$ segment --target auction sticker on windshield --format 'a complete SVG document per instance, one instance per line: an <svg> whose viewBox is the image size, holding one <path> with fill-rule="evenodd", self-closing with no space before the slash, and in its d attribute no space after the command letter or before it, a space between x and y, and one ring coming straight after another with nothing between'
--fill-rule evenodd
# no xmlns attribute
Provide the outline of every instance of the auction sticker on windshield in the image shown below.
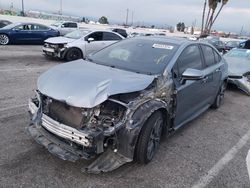
<svg viewBox="0 0 250 188"><path fill-rule="evenodd" d="M174 46L163 44L153 44L152 48L153 46L153 48L166 49L171 50L175 47Z"/></svg>

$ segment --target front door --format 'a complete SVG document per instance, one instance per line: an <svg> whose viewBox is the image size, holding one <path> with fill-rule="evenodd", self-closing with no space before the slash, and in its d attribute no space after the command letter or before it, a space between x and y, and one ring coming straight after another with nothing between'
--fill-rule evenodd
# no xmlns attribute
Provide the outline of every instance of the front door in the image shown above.
<svg viewBox="0 0 250 188"><path fill-rule="evenodd" d="M204 101L207 97L206 92L206 78L199 80L189 80L184 83L182 81L181 75L186 69L190 68L194 69L203 70L204 65L203 63L200 49L198 45L192 45L184 49L177 61L173 69L174 80L175 84L176 96L176 101L175 114L174 127L178 127L182 125L186 122L192 119L198 114L205 108L207 107Z"/></svg>
<svg viewBox="0 0 250 188"><path fill-rule="evenodd" d="M89 54L97 51L105 47L105 42L103 40L103 32L96 32L89 34L86 38L85 36L86 44L86 55L90 55ZM89 37L94 39L94 41L88 42Z"/></svg>

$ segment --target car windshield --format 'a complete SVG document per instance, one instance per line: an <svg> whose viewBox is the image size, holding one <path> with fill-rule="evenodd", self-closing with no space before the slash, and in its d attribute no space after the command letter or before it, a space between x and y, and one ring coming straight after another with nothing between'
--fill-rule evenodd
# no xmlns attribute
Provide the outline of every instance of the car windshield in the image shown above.
<svg viewBox="0 0 250 188"><path fill-rule="evenodd" d="M238 57L250 59L250 50L244 49L234 49L230 51L224 56L229 57Z"/></svg>
<svg viewBox="0 0 250 188"><path fill-rule="evenodd" d="M88 30L76 30L74 31L69 33L64 36L65 37L73 39L79 39L84 36L88 34L89 33L91 32Z"/></svg>
<svg viewBox="0 0 250 188"><path fill-rule="evenodd" d="M172 57L178 48L176 44L169 43L158 40L147 39L145 37L141 38L137 38L127 39L116 43L96 53L89 58L88 59L93 62L99 64L116 68L129 71L145 74L155 75L162 73Z"/></svg>

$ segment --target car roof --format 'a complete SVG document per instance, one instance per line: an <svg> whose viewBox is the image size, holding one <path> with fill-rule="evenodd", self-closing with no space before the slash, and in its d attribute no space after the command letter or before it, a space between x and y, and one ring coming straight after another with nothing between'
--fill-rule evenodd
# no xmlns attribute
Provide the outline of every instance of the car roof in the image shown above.
<svg viewBox="0 0 250 188"><path fill-rule="evenodd" d="M139 38L142 39L154 41L161 41L166 43L170 43L178 45L182 45L188 43L197 43L185 38L176 37L160 36L143 36L139 37L136 37L138 40Z"/></svg>
<svg viewBox="0 0 250 188"><path fill-rule="evenodd" d="M122 37L123 39L124 37L119 34L119 33L111 31L110 29L97 29L85 28L83 29L79 28L79 30L93 32L108 32L113 33Z"/></svg>

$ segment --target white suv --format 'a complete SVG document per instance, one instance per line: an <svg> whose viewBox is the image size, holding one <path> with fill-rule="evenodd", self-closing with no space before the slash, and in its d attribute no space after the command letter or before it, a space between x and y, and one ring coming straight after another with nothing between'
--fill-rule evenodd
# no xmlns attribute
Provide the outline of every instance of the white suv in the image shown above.
<svg viewBox="0 0 250 188"><path fill-rule="evenodd" d="M64 36L50 38L46 40L44 44L43 51L44 52L46 56L55 57L61 59L66 59L67 61L71 61L83 58L84 60L88 54L95 52L107 46L123 39L124 39L124 37L117 33L111 31L101 30L93 30L79 29L77 30L67 34Z"/></svg>

